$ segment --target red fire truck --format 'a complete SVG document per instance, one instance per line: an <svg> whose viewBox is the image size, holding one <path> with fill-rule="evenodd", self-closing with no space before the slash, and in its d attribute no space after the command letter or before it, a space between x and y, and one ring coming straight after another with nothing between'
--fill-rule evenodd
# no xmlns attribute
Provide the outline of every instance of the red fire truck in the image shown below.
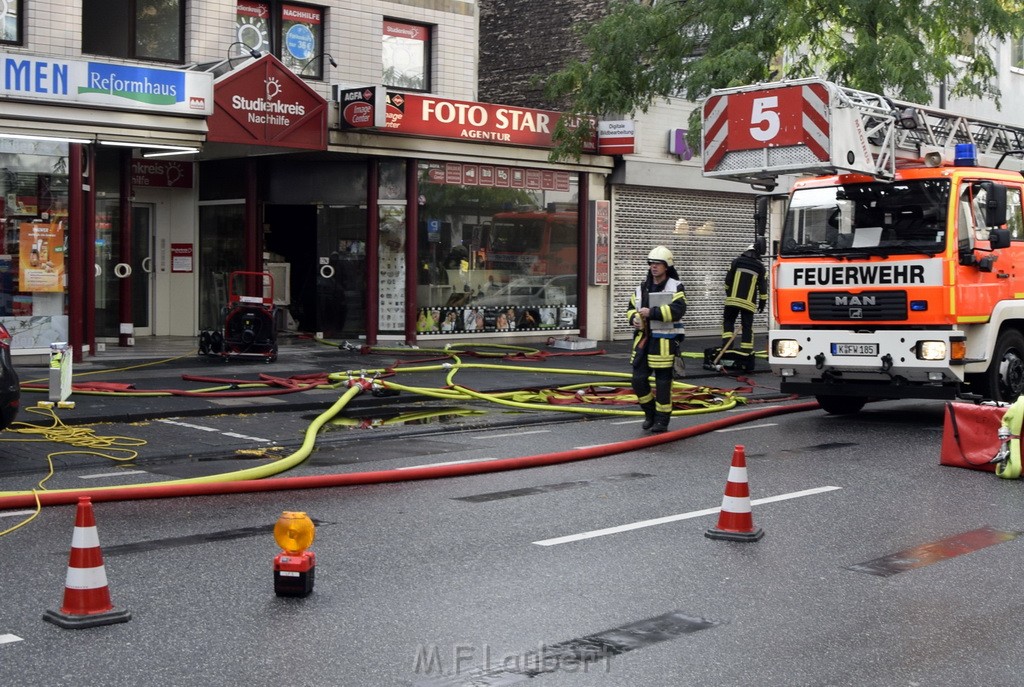
<svg viewBox="0 0 1024 687"><path fill-rule="evenodd" d="M980 397L1010 403L1024 391L1024 223L1022 217L1024 129L962 116L843 87L817 78L716 90L703 105L704 175L749 183L758 189L773 190L784 175L799 175L789 192L783 218L772 229L771 312L768 352L771 369L781 377L783 391L814 395L825 410L835 414L855 413L873 398L933 398ZM760 197L755 218L756 235L763 246L772 205L767 196Z"/></svg>

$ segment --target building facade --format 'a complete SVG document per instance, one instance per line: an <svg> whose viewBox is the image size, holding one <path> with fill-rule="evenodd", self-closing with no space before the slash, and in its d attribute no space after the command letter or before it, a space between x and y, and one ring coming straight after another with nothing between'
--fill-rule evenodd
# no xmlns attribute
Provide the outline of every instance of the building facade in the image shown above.
<svg viewBox="0 0 1024 687"><path fill-rule="evenodd" d="M612 159L594 154L572 163L549 163L546 153L558 111L481 102L477 99L478 9L476 2L441 0L299 3L264 0L170 1L156 4L135 0L77 0L71 3L10 0L0 18L0 181L6 242L0 252L0 316L15 336L14 354L44 351L53 341L71 341L77 357L94 353L99 344L129 346L141 335L192 335L222 326L225 309L245 288L274 303L277 328L332 338L413 341L453 336L519 338L600 328L600 310L589 312L586 303L608 291L608 279L593 274L599 252L594 232Z"/></svg>

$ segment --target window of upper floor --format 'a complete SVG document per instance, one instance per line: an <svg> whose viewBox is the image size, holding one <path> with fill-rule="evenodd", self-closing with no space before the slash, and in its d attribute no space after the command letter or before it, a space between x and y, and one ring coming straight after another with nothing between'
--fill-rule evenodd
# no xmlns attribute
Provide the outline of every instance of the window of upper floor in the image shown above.
<svg viewBox="0 0 1024 687"><path fill-rule="evenodd" d="M411 91L429 91L431 83L431 27L425 25L411 23L385 18L382 29L382 82L384 86Z"/></svg>
<svg viewBox="0 0 1024 687"><path fill-rule="evenodd" d="M1010 66L1015 69L1024 70L1024 36L1012 38L1010 41Z"/></svg>
<svg viewBox="0 0 1024 687"><path fill-rule="evenodd" d="M251 49L275 55L291 71L304 78L320 80L324 78L324 58L329 56L325 49L324 34L325 12L322 7L275 0L237 0L235 39ZM230 57L242 57L246 52L242 46L232 46Z"/></svg>
<svg viewBox="0 0 1024 687"><path fill-rule="evenodd" d="M179 63L184 61L184 34L185 0L82 0L82 53L113 57ZM0 0L1 6L6 0Z"/></svg>
<svg viewBox="0 0 1024 687"><path fill-rule="evenodd" d="M22 6L22 0L0 0L0 43L5 44L21 44L23 41L23 28L22 19L23 15Z"/></svg>

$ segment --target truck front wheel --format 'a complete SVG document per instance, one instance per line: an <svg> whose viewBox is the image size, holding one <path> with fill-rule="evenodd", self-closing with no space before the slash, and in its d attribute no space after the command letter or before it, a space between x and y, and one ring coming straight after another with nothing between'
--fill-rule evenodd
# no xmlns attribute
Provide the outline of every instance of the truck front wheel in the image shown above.
<svg viewBox="0 0 1024 687"><path fill-rule="evenodd" d="M862 409L866 402L865 398L846 396L818 395L815 398L823 410L830 414L839 415L846 415L858 413Z"/></svg>
<svg viewBox="0 0 1024 687"><path fill-rule="evenodd" d="M986 398L993 401L1012 403L1024 392L1024 336L1017 329L1007 329L999 335L988 369L980 375L978 391Z"/></svg>

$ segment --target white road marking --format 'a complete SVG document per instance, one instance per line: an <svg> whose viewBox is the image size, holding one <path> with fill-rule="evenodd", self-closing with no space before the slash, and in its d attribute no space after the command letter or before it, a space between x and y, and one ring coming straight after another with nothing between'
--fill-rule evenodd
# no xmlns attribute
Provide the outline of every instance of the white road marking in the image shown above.
<svg viewBox="0 0 1024 687"><path fill-rule="evenodd" d="M167 419L160 419L156 421L166 424L183 427L209 432L217 432L221 431L212 427Z"/></svg>
<svg viewBox="0 0 1024 687"><path fill-rule="evenodd" d="M36 510L19 510L15 511L9 511L0 513L0 517L11 517L29 515L36 513Z"/></svg>
<svg viewBox="0 0 1024 687"><path fill-rule="evenodd" d="M604 536L679 521L705 516L720 512L721 506L643 521L544 540L532 542L537 545L544 546L551 546ZM751 505L759 505L803 497L841 489L836 486L824 486L760 499L752 500Z"/></svg>
<svg viewBox="0 0 1024 687"><path fill-rule="evenodd" d="M246 439L261 442L271 442L271 440L262 438L245 435L234 432L226 432L222 434L233 438Z"/></svg>
<svg viewBox="0 0 1024 687"><path fill-rule="evenodd" d="M234 432L224 432L217 428L191 423L167 419L160 419L156 421L166 424L188 428L206 432L213 432L222 434L223 436L266 443L274 443L273 440L245 435Z"/></svg>
<svg viewBox="0 0 1024 687"><path fill-rule="evenodd" d="M118 471L105 473L96 473L85 475L79 475L79 479L99 479L127 475L144 474L148 474L147 471L141 470L122 470Z"/></svg>
<svg viewBox="0 0 1024 687"><path fill-rule="evenodd" d="M546 433L550 433L552 430L533 430L535 431L513 432L501 434L487 434L474 437L480 439L486 439L510 437L516 437L525 435Z"/></svg>
<svg viewBox="0 0 1024 687"><path fill-rule="evenodd" d="M763 423L765 424L753 425L745 425L715 430L718 433L725 433L739 431L777 426L777 423Z"/></svg>
<svg viewBox="0 0 1024 687"><path fill-rule="evenodd" d="M643 422L644 418L636 417L638 418L631 418L631 419L615 421L609 424L613 425L638 424Z"/></svg>
<svg viewBox="0 0 1024 687"><path fill-rule="evenodd" d="M12 634L2 634L0 637L0 644L13 643L13 642L22 641L22 638Z"/></svg>

